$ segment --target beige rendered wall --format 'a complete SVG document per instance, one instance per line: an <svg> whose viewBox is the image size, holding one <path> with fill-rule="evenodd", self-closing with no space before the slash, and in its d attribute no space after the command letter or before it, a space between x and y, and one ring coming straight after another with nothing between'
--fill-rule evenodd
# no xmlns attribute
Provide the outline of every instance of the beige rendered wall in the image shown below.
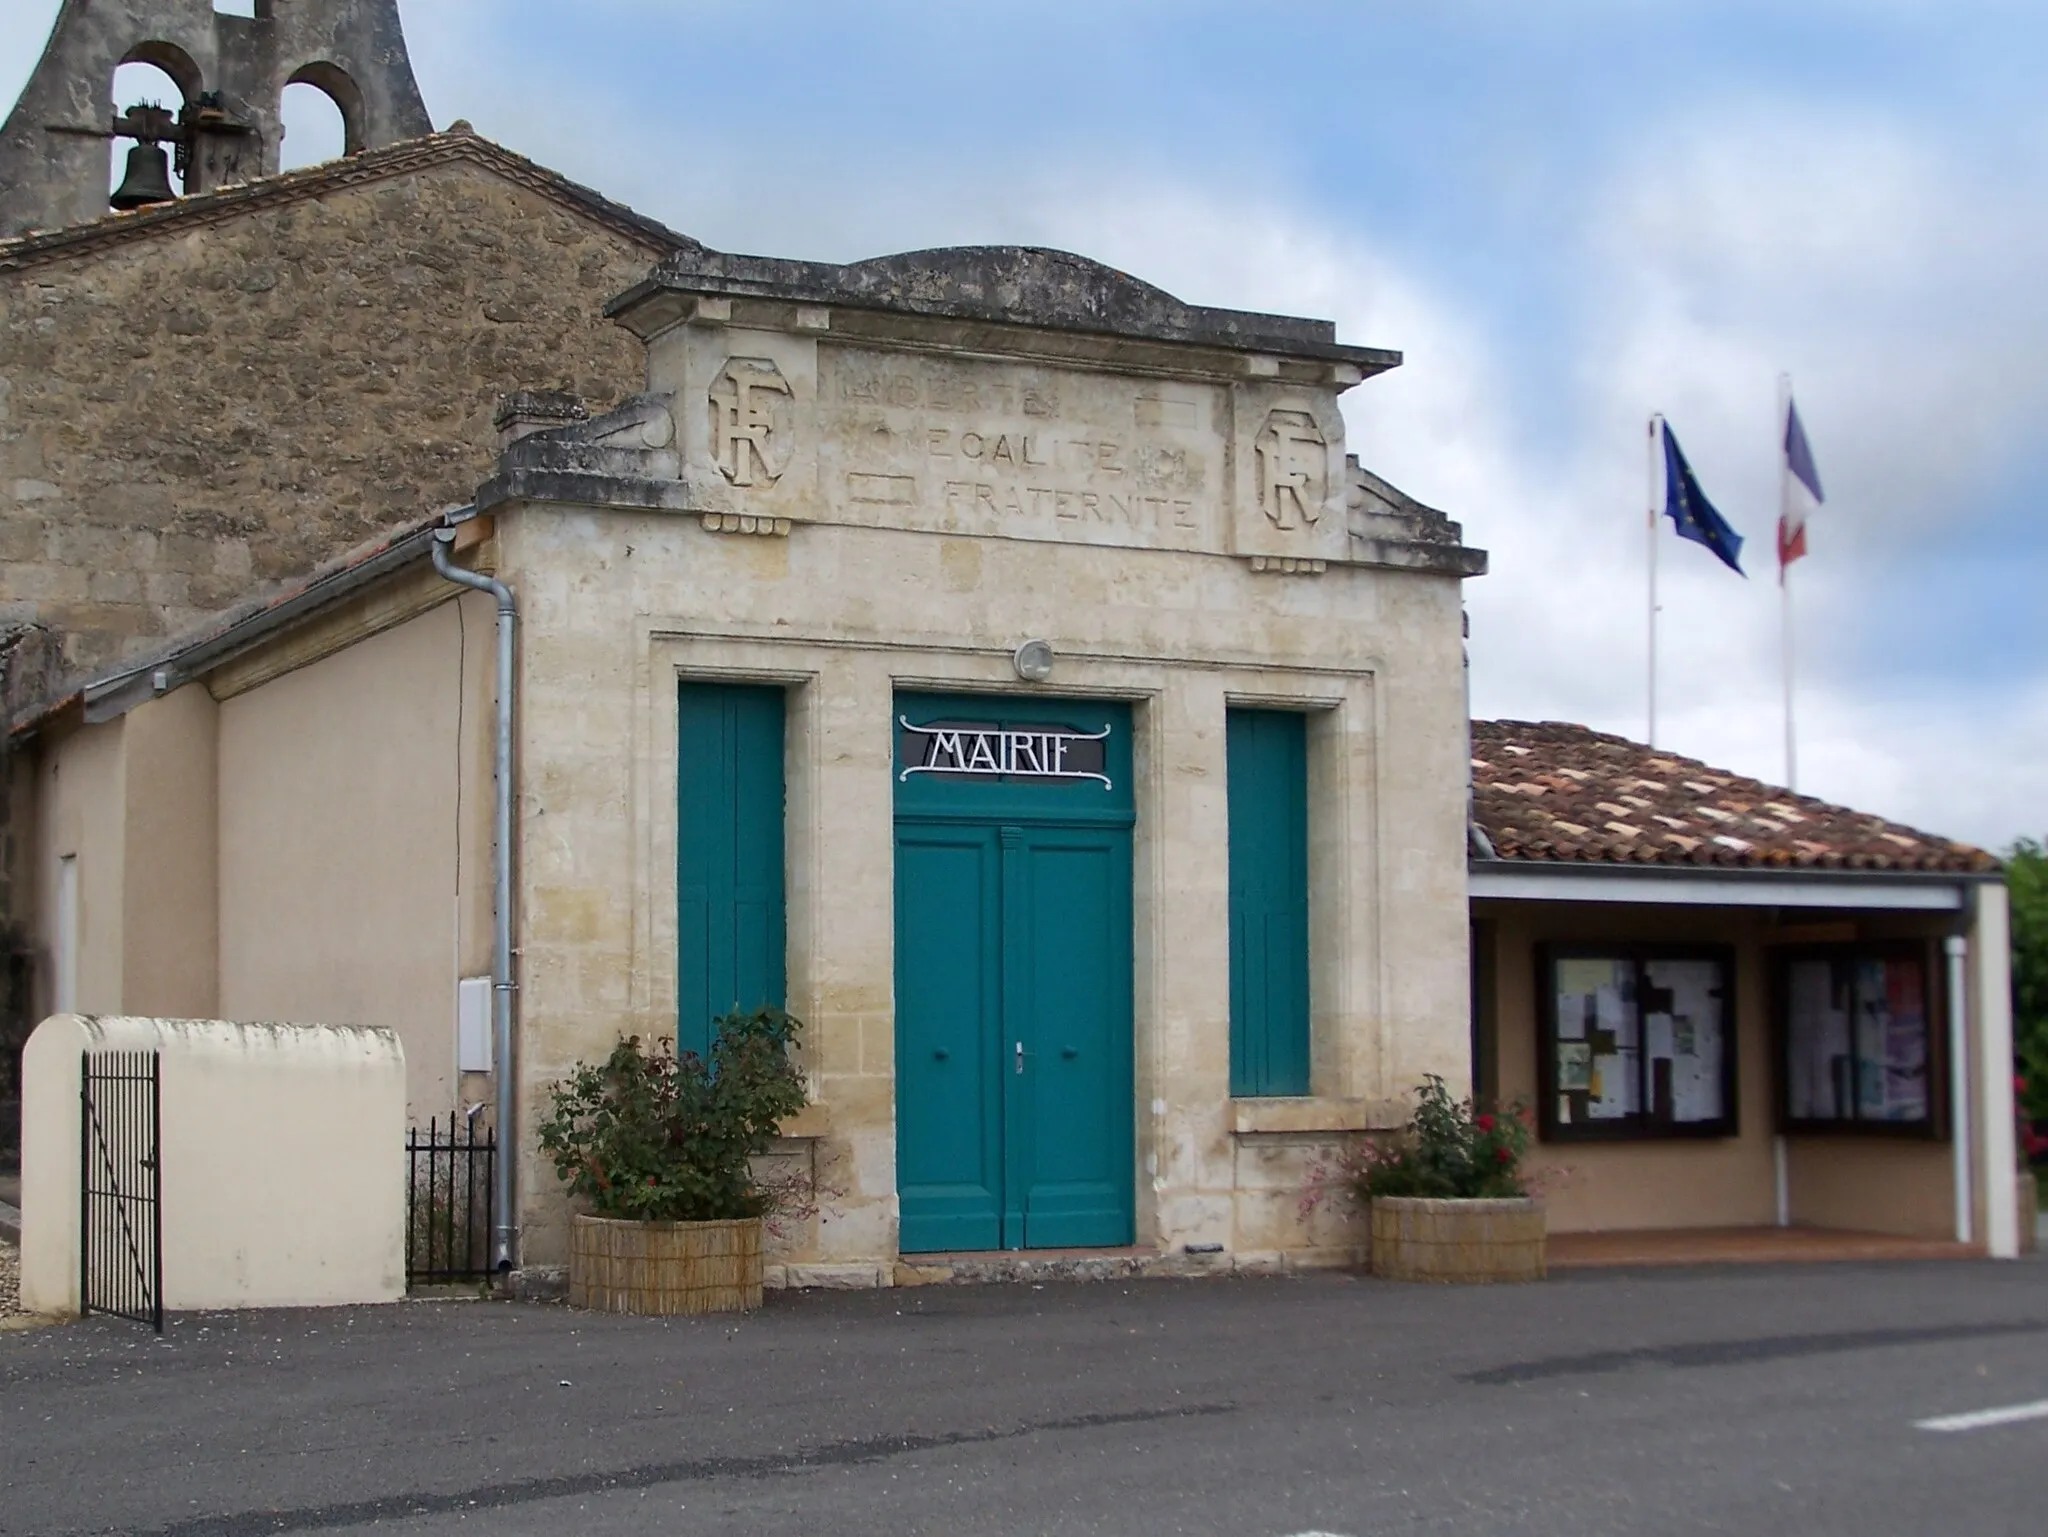
<svg viewBox="0 0 2048 1537"><path fill-rule="evenodd" d="M488 603L456 598L226 698L219 707L220 1010L239 1018L308 1021L390 1029L405 1043L408 1103L415 1118L448 1112L459 1098L454 1056L456 979L488 970L491 619Z"/></svg>
<svg viewBox="0 0 2048 1537"><path fill-rule="evenodd" d="M59 946L59 861L75 855L78 873L78 1007L206 1018L214 1012L216 927L214 704L203 688L190 684L108 722L75 728L43 742L35 752L34 871L40 1002L45 1013L54 1008Z"/></svg>
<svg viewBox="0 0 2048 1537"><path fill-rule="evenodd" d="M1788 1165L1792 1210L1798 1222L1824 1227L1942 1239L1954 1237L1953 1165L1950 1144L1870 1138L1788 1138Z"/></svg>
<svg viewBox="0 0 2048 1537"><path fill-rule="evenodd" d="M125 782L125 872L121 1008L128 1013L170 1018L211 1018L217 1013L217 705L202 686L189 685L137 707L124 718Z"/></svg>
<svg viewBox="0 0 2048 1537"><path fill-rule="evenodd" d="M1532 1163L1546 1199L1552 1232L1772 1225L1776 1221L1775 1056L1771 1034L1768 966L1773 943L1926 937L1930 920L1896 915L1820 915L1833 921L1772 924L1763 910L1751 908L1669 907L1486 900L1474 909L1493 942L1489 1034L1500 1100L1535 1099L1537 1088L1538 946L1545 942L1660 941L1731 945L1736 953L1739 1136L1725 1139L1538 1143ZM1865 1136L1788 1137L1786 1147L1791 1220L1799 1224L1940 1238L1952 1233L1951 1154L1948 1142ZM1937 1028L1945 1040L1946 1006L1936 997Z"/></svg>
<svg viewBox="0 0 2048 1537"><path fill-rule="evenodd" d="M61 1315L79 1311L80 1054L85 1050L160 1052L164 1303L169 1310L336 1305L394 1301L404 1293L404 1068L401 1046L389 1031L59 1015L40 1024L25 1050L23 1169L22 1301L29 1311Z"/></svg>
<svg viewBox="0 0 2048 1537"><path fill-rule="evenodd" d="M38 955L39 1008L45 1013L54 1009L60 938L59 868L65 856L77 859L76 997L70 1000L79 1011L118 1013L122 1007L126 900L125 719L76 729L43 745L36 757L34 925Z"/></svg>

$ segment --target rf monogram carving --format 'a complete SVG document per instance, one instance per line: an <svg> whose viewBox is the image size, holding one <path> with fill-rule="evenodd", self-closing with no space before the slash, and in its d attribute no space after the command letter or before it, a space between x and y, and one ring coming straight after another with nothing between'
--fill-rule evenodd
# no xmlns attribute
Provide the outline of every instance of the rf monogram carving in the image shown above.
<svg viewBox="0 0 2048 1537"><path fill-rule="evenodd" d="M771 359L731 357L709 390L713 456L729 483L741 487L773 483L781 474L787 462L792 426L793 395L789 384Z"/></svg>
<svg viewBox="0 0 2048 1537"><path fill-rule="evenodd" d="M1308 412L1277 409L1271 412L1255 444L1259 471L1259 495L1262 512L1278 528L1286 531L1316 524L1327 495L1327 443L1312 416Z"/></svg>

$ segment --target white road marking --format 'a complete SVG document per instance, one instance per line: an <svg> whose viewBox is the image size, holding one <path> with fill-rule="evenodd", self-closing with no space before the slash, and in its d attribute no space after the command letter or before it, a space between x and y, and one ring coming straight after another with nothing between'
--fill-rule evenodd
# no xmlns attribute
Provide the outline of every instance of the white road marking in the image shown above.
<svg viewBox="0 0 2048 1537"><path fill-rule="evenodd" d="M2048 1419L2048 1399L2024 1404L1928 1418L1915 1422L1915 1428L1934 1432L1961 1432L2032 1420Z"/></svg>

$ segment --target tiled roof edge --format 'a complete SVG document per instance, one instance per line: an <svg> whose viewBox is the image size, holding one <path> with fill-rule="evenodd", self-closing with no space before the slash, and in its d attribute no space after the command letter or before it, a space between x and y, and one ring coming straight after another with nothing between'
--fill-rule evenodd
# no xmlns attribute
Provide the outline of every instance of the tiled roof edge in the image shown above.
<svg viewBox="0 0 2048 1537"><path fill-rule="evenodd" d="M88 223L0 241L0 272L28 269L98 252L141 238L219 224L247 212L276 207L434 167L468 161L539 194L642 245L653 257L697 247L700 243L463 127L458 128L126 213L112 213Z"/></svg>
<svg viewBox="0 0 2048 1537"><path fill-rule="evenodd" d="M1593 813L1576 806L1581 821L1565 821L1558 812L1571 801L1526 803L1545 812L1523 827L1500 802L1515 795L1516 786L1474 779L1472 813L1504 866L1805 874L1960 876L1996 877L2004 867L1995 855L1965 843L1708 764L1698 759L1568 721L1473 720L1473 754L1510 745L1526 748L1534 772L1560 773L1572 767L1561 759L1572 750L1613 750L1617 779L1603 788L1624 797L1631 788L1620 776L1648 779L1653 759L1659 782L1697 778L1722 782L1722 794L1795 808L1814 828L1808 838L1772 839L1745 828L1740 848L1714 838L1712 826L1700 828L1690 847L1651 826L1661 820L1653 809L1628 814L1639 827L1618 829L1632 836L1618 843ZM1914 844L1896 851L1823 847L1822 833L1835 840L1880 839ZM1602 788L1598 776L1583 768L1573 776L1587 784L1583 794ZM1545 744L1559 755L1547 764L1541 760ZM1504 765L1489 759L1490 771L1501 773ZM1812 845L1795 851L1784 842Z"/></svg>

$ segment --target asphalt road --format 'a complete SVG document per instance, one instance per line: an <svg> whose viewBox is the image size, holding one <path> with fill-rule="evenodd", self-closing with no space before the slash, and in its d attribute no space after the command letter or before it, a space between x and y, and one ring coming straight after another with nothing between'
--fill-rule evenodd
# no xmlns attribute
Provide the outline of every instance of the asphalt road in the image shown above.
<svg viewBox="0 0 2048 1537"><path fill-rule="evenodd" d="M191 1537L320 1532L586 1537L640 1534L1325 1533L1693 1534L2025 1534L2048 1529L2048 1262L1586 1274L1523 1288L1437 1289L1352 1278L944 1289L779 1298L750 1320L670 1323L597 1318L550 1307L449 1303L332 1312L178 1318L163 1341L109 1320L0 1337L0 1533ZM1969 1428L1917 1429L1922 1419L2018 1405L2037 1416Z"/></svg>

